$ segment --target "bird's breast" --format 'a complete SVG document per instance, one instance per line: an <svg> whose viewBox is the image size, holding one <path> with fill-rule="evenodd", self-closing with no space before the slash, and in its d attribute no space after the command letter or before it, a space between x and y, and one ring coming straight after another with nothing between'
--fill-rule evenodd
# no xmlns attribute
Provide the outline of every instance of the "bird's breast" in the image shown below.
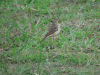
<svg viewBox="0 0 100 75"><path fill-rule="evenodd" d="M58 29L55 33L56 35L60 33L60 25L58 25Z"/></svg>

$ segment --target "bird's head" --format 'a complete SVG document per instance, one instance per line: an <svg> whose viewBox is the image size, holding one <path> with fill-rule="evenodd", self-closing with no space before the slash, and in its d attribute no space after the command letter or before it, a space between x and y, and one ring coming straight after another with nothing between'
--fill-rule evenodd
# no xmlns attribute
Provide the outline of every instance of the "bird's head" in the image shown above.
<svg viewBox="0 0 100 75"><path fill-rule="evenodd" d="M53 18L52 23L54 24L58 24L58 19Z"/></svg>

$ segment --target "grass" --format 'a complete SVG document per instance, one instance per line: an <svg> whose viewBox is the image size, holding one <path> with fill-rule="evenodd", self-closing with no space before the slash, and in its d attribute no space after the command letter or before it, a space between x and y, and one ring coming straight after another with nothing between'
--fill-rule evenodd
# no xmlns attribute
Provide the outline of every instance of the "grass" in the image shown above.
<svg viewBox="0 0 100 75"><path fill-rule="evenodd" d="M46 0L48 1L42 0L8 0L5 2L2 0L0 2L0 74L3 75L99 75L100 71L100 20L100 1L98 0L75 0L77 1L71 0L72 1L66 0ZM59 22L62 26L62 28L58 38L55 40L51 42L51 38L48 38L40 44L40 41L44 36L47 32L48 28L50 27L52 18L58 18Z"/></svg>

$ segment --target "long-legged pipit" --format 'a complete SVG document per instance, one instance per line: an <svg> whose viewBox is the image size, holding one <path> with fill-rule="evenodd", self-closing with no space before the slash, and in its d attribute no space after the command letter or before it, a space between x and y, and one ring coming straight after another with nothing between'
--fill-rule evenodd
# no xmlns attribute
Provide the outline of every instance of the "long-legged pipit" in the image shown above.
<svg viewBox="0 0 100 75"><path fill-rule="evenodd" d="M49 36L54 39L60 32L60 24L59 24L57 19L53 19L52 24L52 25L49 29L47 33L43 39L42 39L40 43L44 40Z"/></svg>

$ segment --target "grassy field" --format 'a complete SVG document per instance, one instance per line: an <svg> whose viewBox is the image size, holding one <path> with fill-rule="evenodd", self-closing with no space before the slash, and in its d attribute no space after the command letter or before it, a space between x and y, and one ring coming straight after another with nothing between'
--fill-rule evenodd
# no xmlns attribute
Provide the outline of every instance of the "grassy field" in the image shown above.
<svg viewBox="0 0 100 75"><path fill-rule="evenodd" d="M98 0L4 0L0 0L0 75L100 75L100 1ZM51 22L52 18L57 18L62 26L61 31L57 39L53 41L49 38L48 38L41 43L42 44L39 43L47 32L49 27L51 26Z"/></svg>

